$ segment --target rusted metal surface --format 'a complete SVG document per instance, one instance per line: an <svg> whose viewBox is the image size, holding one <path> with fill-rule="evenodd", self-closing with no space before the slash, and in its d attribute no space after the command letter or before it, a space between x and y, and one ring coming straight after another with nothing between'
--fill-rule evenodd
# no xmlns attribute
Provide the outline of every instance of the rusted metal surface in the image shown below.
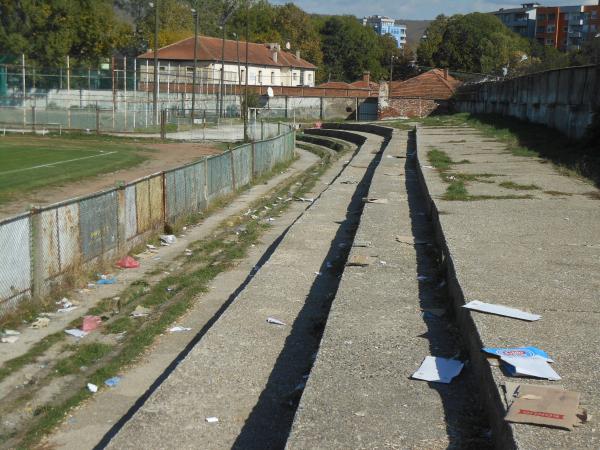
<svg viewBox="0 0 600 450"><path fill-rule="evenodd" d="M144 181L137 182L135 186L136 196L137 233L142 233L150 229L151 221L151 213L149 193L149 184L148 180L142 180Z"/></svg>
<svg viewBox="0 0 600 450"><path fill-rule="evenodd" d="M125 188L125 239L129 240L137 234L137 225L138 221L137 214L137 191L136 193L137 185L130 185Z"/></svg>
<svg viewBox="0 0 600 450"><path fill-rule="evenodd" d="M117 194L114 190L96 196L83 199L80 203L80 235L83 261L87 261L100 255L107 251L116 247L117 243Z"/></svg>
<svg viewBox="0 0 600 450"><path fill-rule="evenodd" d="M18 219L6 221L0 224L0 315L7 309L11 307L23 296L31 293L31 256L30 243L31 225L30 214Z"/></svg>

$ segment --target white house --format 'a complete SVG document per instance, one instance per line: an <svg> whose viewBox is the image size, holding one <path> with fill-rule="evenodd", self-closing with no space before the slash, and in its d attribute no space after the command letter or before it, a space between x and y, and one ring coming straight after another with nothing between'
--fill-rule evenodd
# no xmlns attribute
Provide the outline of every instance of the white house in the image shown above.
<svg viewBox="0 0 600 450"><path fill-rule="evenodd" d="M272 43L268 44L248 43L248 84L270 86L314 86L316 66L301 58L299 52L294 54L281 50L279 44ZM199 35L197 49L197 84L202 85L220 84L221 69L224 65L224 84L246 84L246 43ZM158 50L159 70L158 80L161 85L167 83L175 89L178 84L192 84L194 53L194 38L192 37L169 45ZM154 79L154 51L149 51L139 56L140 62L140 82L151 83ZM222 59L223 43L224 41L224 57Z"/></svg>

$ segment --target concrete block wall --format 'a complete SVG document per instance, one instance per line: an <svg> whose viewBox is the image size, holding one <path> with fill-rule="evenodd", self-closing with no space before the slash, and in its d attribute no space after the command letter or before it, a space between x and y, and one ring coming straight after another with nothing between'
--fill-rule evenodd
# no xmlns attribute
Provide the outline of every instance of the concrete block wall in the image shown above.
<svg viewBox="0 0 600 450"><path fill-rule="evenodd" d="M541 124L557 129L574 140L583 137L592 120L594 112L600 108L600 66L581 66L548 71L503 81L466 85L460 88L455 96L454 109L462 112L479 113L491 113L511 116L519 119Z"/></svg>

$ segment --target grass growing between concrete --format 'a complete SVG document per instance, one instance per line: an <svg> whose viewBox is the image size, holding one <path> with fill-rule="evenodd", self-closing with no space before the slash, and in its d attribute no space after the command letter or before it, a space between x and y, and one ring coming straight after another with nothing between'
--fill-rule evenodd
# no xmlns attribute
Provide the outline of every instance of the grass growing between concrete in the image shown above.
<svg viewBox="0 0 600 450"><path fill-rule="evenodd" d="M70 376L68 392L62 392L56 401L37 408L32 416L15 433L0 435L0 442L19 449L31 448L47 433L61 422L70 409L92 395L85 387L88 382L101 386L106 379L119 374L127 366L133 363L154 341L156 337L191 307L199 293L206 292L208 285L218 274L231 268L237 260L245 256L249 247L255 243L269 226L265 219L281 214L291 203L282 199L287 199L291 196L302 196L313 188L319 178L330 165L330 158L314 165L302 174L291 178L273 193L254 203L251 208L254 213L223 222L216 233L209 238L189 245L193 252L191 257L183 256L178 260L180 264L176 275L169 275L152 285L143 280L134 283L121 293L119 311L115 313L112 299L105 299L87 313L107 316L102 328L104 333L117 335L117 343L113 345L90 341L74 346L69 346L46 373L11 403L11 410L22 406L40 389L59 377ZM13 360L6 363L6 376L39 356L64 337L64 333L57 333L43 340L44 344L22 356L20 363ZM129 314L139 305L152 309L147 317L132 319ZM7 413L0 405L0 415ZM83 339L93 338L94 334Z"/></svg>
<svg viewBox="0 0 600 450"><path fill-rule="evenodd" d="M489 179L498 175L487 173L479 173L471 174L450 172L454 165L469 163L469 161L465 160L458 162L453 161L447 153L437 149L432 149L426 154L430 163L438 172L442 180L449 184L445 193L443 194L442 199L449 201L463 201L513 199L527 199L534 198L530 195L502 195L498 196L484 195L470 195L465 184L469 182L475 182L494 183ZM509 182L502 183L511 186L524 186ZM530 188L534 185L526 185L523 189L534 189L538 187Z"/></svg>
<svg viewBox="0 0 600 450"><path fill-rule="evenodd" d="M492 114L480 114L458 113L446 115L432 116L426 118L405 120L389 123L393 126L405 126L407 122L417 122L427 126L439 126L443 127L462 126L468 126L476 129L486 136L505 144L508 152L515 156L528 157L540 157L553 163L561 175L578 177L592 182L600 189L600 141L597 137L600 126L600 114L597 115L596 122L591 126L587 136L580 141L571 140L557 130L538 124L522 121L515 118Z"/></svg>
<svg viewBox="0 0 600 450"><path fill-rule="evenodd" d="M499 186L507 189L518 190L538 190L542 189L538 186L533 184L526 185L520 184L510 181L506 181L499 183Z"/></svg>

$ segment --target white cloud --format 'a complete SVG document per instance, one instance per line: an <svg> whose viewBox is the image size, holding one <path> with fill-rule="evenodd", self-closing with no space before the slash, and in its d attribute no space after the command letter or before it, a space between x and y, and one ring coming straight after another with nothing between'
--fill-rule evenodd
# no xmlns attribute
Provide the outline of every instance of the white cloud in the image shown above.
<svg viewBox="0 0 600 450"><path fill-rule="evenodd" d="M358 16L377 14L385 15L396 18L411 19L432 19L441 14L450 15L458 13L467 13L476 11L487 12L503 8L517 7L529 0L405 0L401 1L379 0L371 0L367 2L363 0L300 0L291 2L308 12L328 14L350 14ZM583 0L576 2L565 0L537 0L545 6L558 6L582 4L593 5L597 4L597 0ZM289 3L289 0L271 0L272 3L278 4Z"/></svg>

